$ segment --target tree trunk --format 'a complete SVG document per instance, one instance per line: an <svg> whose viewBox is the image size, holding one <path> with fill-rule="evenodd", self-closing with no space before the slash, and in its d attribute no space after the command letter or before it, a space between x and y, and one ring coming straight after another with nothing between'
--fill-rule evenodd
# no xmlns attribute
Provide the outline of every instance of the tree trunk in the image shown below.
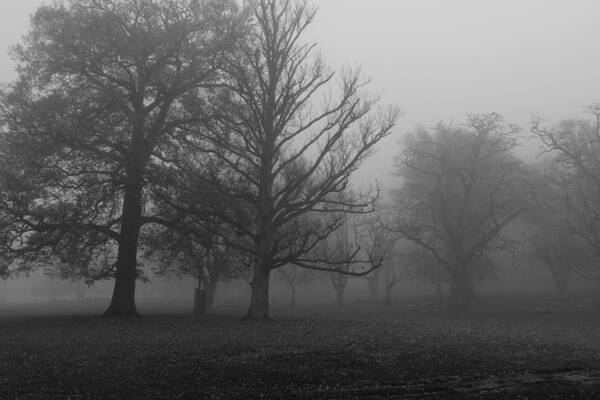
<svg viewBox="0 0 600 400"><path fill-rule="evenodd" d="M198 278L197 286L194 290L194 294L193 313L196 315L204 315L206 310L206 292L204 284L201 278Z"/></svg>
<svg viewBox="0 0 600 400"><path fill-rule="evenodd" d="M438 261L436 261L434 266L435 280L436 300L439 307L443 306L443 296L441 282L441 276L440 265Z"/></svg>
<svg viewBox="0 0 600 400"><path fill-rule="evenodd" d="M213 278L211 278L208 284L206 289L205 304L205 312L209 312L212 309L214 301L216 294L219 279Z"/></svg>
<svg viewBox="0 0 600 400"><path fill-rule="evenodd" d="M120 243L117 258L117 269L114 289L110 305L103 315L106 316L133 316L138 315L135 303L135 293L137 273L136 268L137 245L129 244L121 245Z"/></svg>
<svg viewBox="0 0 600 400"><path fill-rule="evenodd" d="M204 315L206 306L205 305L206 293L203 287L201 286L200 286L194 289L194 302L193 313L196 315Z"/></svg>
<svg viewBox="0 0 600 400"><path fill-rule="evenodd" d="M336 288L336 297L337 301L336 302L338 307L342 307L344 304L344 295L345 287L341 286L341 287Z"/></svg>
<svg viewBox="0 0 600 400"><path fill-rule="evenodd" d="M568 283L568 277L562 275L561 279L557 280L555 283L556 287L556 291L559 296L561 296L565 294Z"/></svg>
<svg viewBox="0 0 600 400"><path fill-rule="evenodd" d="M468 285L466 272L464 266L460 264L455 270L455 274L451 278L450 292L451 302L451 307L454 309L466 309L468 305L469 301L469 289Z"/></svg>
<svg viewBox="0 0 600 400"><path fill-rule="evenodd" d="M553 265L551 270L556 292L558 296L562 296L565 292L567 287L570 275L569 269L562 265Z"/></svg>
<svg viewBox="0 0 600 400"><path fill-rule="evenodd" d="M392 289L393 285L387 284L385 286L384 300L384 304L387 306L391 306L392 304Z"/></svg>
<svg viewBox="0 0 600 400"><path fill-rule="evenodd" d="M295 285L292 284L290 285L291 291L290 306L292 307L296 306L296 290Z"/></svg>
<svg viewBox="0 0 600 400"><path fill-rule="evenodd" d="M371 274L367 279L369 292L369 302L374 303L378 303L379 301L378 293L379 279L379 270L374 270Z"/></svg>
<svg viewBox="0 0 600 400"><path fill-rule="evenodd" d="M477 295L475 284L474 280L470 277L468 276L466 280L467 292L467 301L470 305L476 301Z"/></svg>
<svg viewBox="0 0 600 400"><path fill-rule="evenodd" d="M269 316L269 284L271 268L264 260L259 258L254 267L253 279L250 285L251 287L251 295L250 306L246 316L247 319L256 320L267 320Z"/></svg>
<svg viewBox="0 0 600 400"><path fill-rule="evenodd" d="M138 240L141 223L142 205L142 196L141 198L142 187L141 170L137 179L130 178L131 182L126 189L123 204L121 229L117 255L115 285L110 305L103 315L106 316L136 316L138 313L135 304L135 293L137 274L137 260Z"/></svg>

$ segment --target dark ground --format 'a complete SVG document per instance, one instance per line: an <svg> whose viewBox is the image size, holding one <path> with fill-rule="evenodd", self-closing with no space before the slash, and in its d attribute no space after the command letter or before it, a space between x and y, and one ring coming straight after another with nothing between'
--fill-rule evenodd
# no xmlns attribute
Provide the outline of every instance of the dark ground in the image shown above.
<svg viewBox="0 0 600 400"><path fill-rule="evenodd" d="M505 297L487 299L467 313L442 311L430 304L400 304L390 308L377 305L356 304L339 311L333 307L273 308L273 321L265 323L241 322L242 309L218 310L218 314L200 318L184 315L151 315L123 320L71 315L37 316L45 308L29 306L0 308L0 399L180 399L317 398L329 399L444 398L535 399L600 398L600 305L580 299L571 303ZM62 313L100 312L103 305L88 301L84 304L63 304Z"/></svg>

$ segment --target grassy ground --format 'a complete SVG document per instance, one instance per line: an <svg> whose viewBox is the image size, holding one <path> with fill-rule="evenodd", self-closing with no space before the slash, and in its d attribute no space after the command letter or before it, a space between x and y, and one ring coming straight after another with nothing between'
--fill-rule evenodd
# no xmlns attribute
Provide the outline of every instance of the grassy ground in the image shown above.
<svg viewBox="0 0 600 400"><path fill-rule="evenodd" d="M600 307L594 304L534 303L499 298L486 301L467 313L450 313L428 305L402 304L391 308L360 304L340 310L332 307L282 307L273 309L273 321L265 323L242 322L239 318L243 310L223 310L218 314L199 319L188 315L151 315L130 319L105 319L93 316L34 316L31 308L3 312L0 317L0 399L47 399L54 398L87 399L163 398L168 399L206 398L326 398L330 399L439 398L544 398L600 398Z"/></svg>

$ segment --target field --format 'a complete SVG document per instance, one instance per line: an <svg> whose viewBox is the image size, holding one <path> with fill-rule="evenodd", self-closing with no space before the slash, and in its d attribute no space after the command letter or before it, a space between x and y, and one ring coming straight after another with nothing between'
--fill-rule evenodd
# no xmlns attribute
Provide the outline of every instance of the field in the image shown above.
<svg viewBox="0 0 600 400"><path fill-rule="evenodd" d="M526 299L488 298L469 312L447 312L427 303L404 303L388 308L378 305L356 304L340 310L333 307L273 307L273 320L265 323L240 321L243 309L220 309L215 314L200 318L185 314L149 313L139 318L107 319L88 314L102 308L97 304L82 304L63 308L67 315L43 315L43 307L0 308L0 399L106 399L153 398L176 399L321 398L325 399L448 398L533 399L600 398L600 308L597 303L584 301L542 303Z"/></svg>

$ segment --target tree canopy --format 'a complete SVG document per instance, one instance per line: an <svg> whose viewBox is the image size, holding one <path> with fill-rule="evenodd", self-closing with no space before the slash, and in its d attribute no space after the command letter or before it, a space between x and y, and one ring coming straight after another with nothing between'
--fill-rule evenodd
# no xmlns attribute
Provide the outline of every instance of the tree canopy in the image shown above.
<svg viewBox="0 0 600 400"><path fill-rule="evenodd" d="M398 116L396 108L378 109L377 99L363 92L366 83L356 71L346 70L338 75L328 69L320 58L312 53L316 45L302 43L301 36L314 18L316 12L305 2L264 0L251 3L253 29L249 36L237 42L235 54L224 67L226 95L221 96L205 123L196 126L187 136L195 149L216 164L225 166L226 173L198 174L204 186L217 196L233 202L236 213L229 208L210 212L230 227L225 232L234 234L234 238L221 235L223 240L249 254L253 259L252 299L248 316L252 318L266 318L268 314L268 283L271 270L290 264L316 269L327 269L328 257L314 259L312 250L343 224L343 214L369 212L376 199L376 192L357 194L350 190L350 177L381 139L390 134ZM249 239L240 244L240 235Z"/></svg>
<svg viewBox="0 0 600 400"><path fill-rule="evenodd" d="M240 29L237 6L234 1L164 0L135 1L129 0L73 0L68 3L40 7L33 18L31 30L21 46L15 48L19 77L2 97L3 143L10 169L3 169L3 197L1 207L8 220L2 227L4 258L30 268L56 258L91 278L116 277L114 293L107 315L136 315L134 299L139 235L144 225L152 222L151 187L169 166L168 155L185 145L173 133L181 127L195 122L197 116L185 112L182 106L185 96L204 97L220 80L219 68Z"/></svg>
<svg viewBox="0 0 600 400"><path fill-rule="evenodd" d="M454 305L462 306L468 302L469 270L468 265L485 252L506 245L498 241L498 235L508 224L535 204L536 198L534 171L527 167L511 152L516 145L515 136L519 128L504 123L502 117L496 114L470 115L465 125L460 128L439 124L433 132L423 129L407 137L404 150L396 161L396 171L404 180L403 186L395 193L398 215L396 225L392 228L425 249L450 273L452 280Z"/></svg>
<svg viewBox="0 0 600 400"><path fill-rule="evenodd" d="M3 271L30 270L41 264L56 263L72 275L89 281L115 277L113 299L105 315L135 315L135 283L140 274L139 261L140 245L158 233L184 236L191 240L191 248L230 248L245 255L254 269L253 294L249 317L264 318L268 312L268 277L271 270L289 263L322 270L329 258L311 259L312 249L343 224L339 214L372 211L377 192L357 194L349 189L350 176L392 128L399 114L395 108L378 109L378 99L364 92L365 82L357 71L345 70L337 76L313 52L315 44L303 44L300 38L316 13L305 1L259 0L240 6L233 0L72 0L67 3L41 6L32 19L31 31L15 50L19 78L1 95L2 143L5 152L0 203Z"/></svg>

